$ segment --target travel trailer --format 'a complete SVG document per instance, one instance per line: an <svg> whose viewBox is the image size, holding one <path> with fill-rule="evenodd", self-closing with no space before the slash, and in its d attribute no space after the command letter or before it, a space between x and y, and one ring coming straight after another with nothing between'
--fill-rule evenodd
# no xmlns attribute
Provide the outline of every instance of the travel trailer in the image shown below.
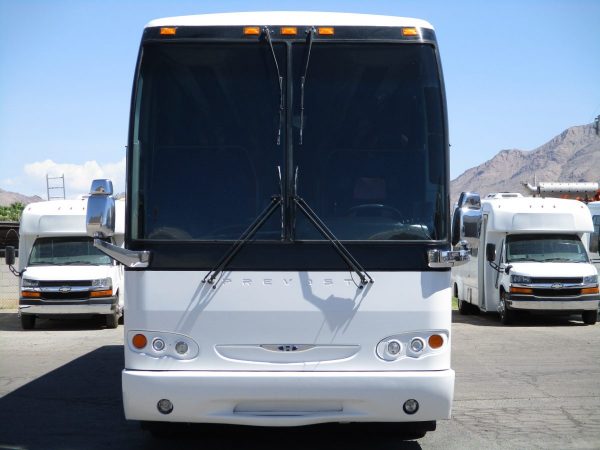
<svg viewBox="0 0 600 450"><path fill-rule="evenodd" d="M12 270L21 277L18 311L23 329L33 329L38 318L103 316L107 327L116 328L123 311L122 267L93 245L93 239L86 235L87 197L75 200L58 200L28 204L23 212L20 223L18 268ZM113 217L115 232L109 241L118 247L123 244L124 220L124 201L115 201L115 213ZM7 263L14 264L14 249L7 249Z"/></svg>
<svg viewBox="0 0 600 450"><path fill-rule="evenodd" d="M436 37L432 26L423 20L367 15L303 12L255 12L169 18L152 21L144 30L134 84L128 153L125 249L97 239L94 243L126 266L125 368L122 375L125 416L160 434L166 421L272 426L294 426L333 422L382 423L414 438L436 428L436 420L450 418L455 375L450 366L451 328L450 267L468 259L468 250L450 248L448 141L445 98ZM97 179L92 186L88 210L88 233L99 238L113 235L104 219L112 215L111 182Z"/></svg>
<svg viewBox="0 0 600 450"><path fill-rule="evenodd" d="M499 312L501 323L508 324L512 322L517 311L580 313L585 324L596 324L599 299L598 275L587 254L582 237L593 230L590 214L585 204L575 200L552 198L535 198L504 194L490 195L481 202L479 195L474 193L462 193L453 217L453 243L468 243L472 248L473 258L463 266L453 269L452 278L453 291L459 302L459 311L464 314L473 311Z"/></svg>

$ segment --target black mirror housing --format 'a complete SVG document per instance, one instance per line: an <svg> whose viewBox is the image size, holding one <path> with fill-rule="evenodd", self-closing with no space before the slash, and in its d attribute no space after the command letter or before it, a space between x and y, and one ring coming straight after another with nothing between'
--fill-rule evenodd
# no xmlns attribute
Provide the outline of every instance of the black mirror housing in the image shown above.
<svg viewBox="0 0 600 450"><path fill-rule="evenodd" d="M15 264L15 248L12 246L6 246L5 249L5 260L7 265L12 266Z"/></svg>
<svg viewBox="0 0 600 450"><path fill-rule="evenodd" d="M494 262L496 258L496 245L494 244L488 243L486 246L486 258L488 262Z"/></svg>

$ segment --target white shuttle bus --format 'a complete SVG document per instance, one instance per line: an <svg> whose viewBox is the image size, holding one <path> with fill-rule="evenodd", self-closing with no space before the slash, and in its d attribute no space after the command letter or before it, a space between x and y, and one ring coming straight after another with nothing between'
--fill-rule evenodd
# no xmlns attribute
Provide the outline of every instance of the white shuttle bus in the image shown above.
<svg viewBox="0 0 600 450"><path fill-rule="evenodd" d="M524 197L519 194L491 194L481 201L478 193L461 193L453 220L453 242L469 243L474 257L466 264L452 270L453 291L459 302L459 311L464 314L474 311L498 312L502 323L509 324L514 320L517 311L526 311L580 314L585 324L596 324L599 299L598 274L590 259L583 241L586 235L593 231L592 220L588 209L584 203L570 199Z"/></svg>
<svg viewBox="0 0 600 450"><path fill-rule="evenodd" d="M97 245L126 265L125 368L122 375L125 415L156 431L163 421L271 426L294 426L333 422L384 422L415 436L434 429L436 420L450 418L455 376L450 364L451 322L450 267L468 258L468 250L451 250L448 178L448 141L444 89L435 33L427 22L406 18L332 13L260 12L181 17L152 21L144 30L135 77L128 148L125 250L96 239ZM107 179L93 182L88 215L88 234L104 238L112 233L104 218L111 215L111 184Z"/></svg>
<svg viewBox="0 0 600 450"><path fill-rule="evenodd" d="M25 207L20 221L19 238L19 260L17 269L13 269L14 259L14 249L8 249L7 262L15 274L20 276L20 288L18 312L23 329L34 329L37 318L72 318L92 316L102 316L108 328L116 328L123 313L123 267L95 247L86 230L87 198L73 200L60 200L32 203ZM123 245L125 201L115 201L113 232L110 241L112 245Z"/></svg>

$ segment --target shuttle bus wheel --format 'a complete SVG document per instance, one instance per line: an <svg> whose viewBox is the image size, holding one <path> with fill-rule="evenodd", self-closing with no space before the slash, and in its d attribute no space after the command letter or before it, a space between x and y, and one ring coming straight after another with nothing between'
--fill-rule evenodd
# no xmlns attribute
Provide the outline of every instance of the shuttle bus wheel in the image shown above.
<svg viewBox="0 0 600 450"><path fill-rule="evenodd" d="M35 326L36 317L35 315L27 314L21 314L21 317L20 317L22 329L26 330L30 330L34 328Z"/></svg>
<svg viewBox="0 0 600 450"><path fill-rule="evenodd" d="M462 315L466 315L470 313L470 309L468 304L464 301L459 298L458 289L458 287L456 283L455 283L453 287L453 294L454 296L457 300L459 313Z"/></svg>
<svg viewBox="0 0 600 450"><path fill-rule="evenodd" d="M500 300L498 310L500 317L500 322L504 325L508 325L512 323L514 319L515 312L507 307L505 299L507 294L503 291L501 291L500 296Z"/></svg>
<svg viewBox="0 0 600 450"><path fill-rule="evenodd" d="M117 312L115 311L116 312L106 315L106 324L107 328L111 328L112 329L117 328L119 319L119 316Z"/></svg>
<svg viewBox="0 0 600 450"><path fill-rule="evenodd" d="M582 319L584 323L590 325L594 325L597 321L598 311L596 310L587 310L582 312Z"/></svg>

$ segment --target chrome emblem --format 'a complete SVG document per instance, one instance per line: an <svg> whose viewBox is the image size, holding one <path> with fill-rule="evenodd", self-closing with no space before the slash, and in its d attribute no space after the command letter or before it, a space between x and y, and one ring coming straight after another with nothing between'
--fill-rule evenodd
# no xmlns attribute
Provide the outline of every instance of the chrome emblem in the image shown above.
<svg viewBox="0 0 600 450"><path fill-rule="evenodd" d="M64 287L60 287L58 291L61 293L67 293L71 291L71 287L69 286L62 286Z"/></svg>
<svg viewBox="0 0 600 450"><path fill-rule="evenodd" d="M562 283L553 283L551 286L552 289L562 289L564 287Z"/></svg>

